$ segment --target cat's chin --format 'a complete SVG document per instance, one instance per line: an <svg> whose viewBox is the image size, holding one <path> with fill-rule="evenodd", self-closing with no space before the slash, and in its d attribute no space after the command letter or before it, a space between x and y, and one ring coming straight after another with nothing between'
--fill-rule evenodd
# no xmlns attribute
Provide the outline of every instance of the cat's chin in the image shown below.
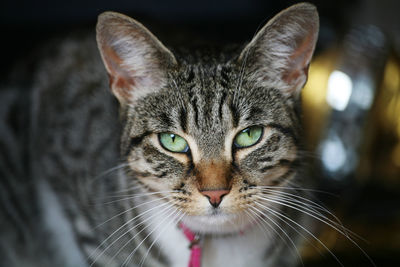
<svg viewBox="0 0 400 267"><path fill-rule="evenodd" d="M245 216L238 214L229 214L217 213L212 215L190 216L186 216L182 221L187 227L193 231L205 234L235 234L243 232L251 226L252 222L248 220Z"/></svg>

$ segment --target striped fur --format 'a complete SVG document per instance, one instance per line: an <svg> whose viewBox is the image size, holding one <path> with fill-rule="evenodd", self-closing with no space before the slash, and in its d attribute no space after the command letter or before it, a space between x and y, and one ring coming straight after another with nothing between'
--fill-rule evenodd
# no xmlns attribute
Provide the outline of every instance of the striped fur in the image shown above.
<svg viewBox="0 0 400 267"><path fill-rule="evenodd" d="M189 258L188 242L176 226L180 220L201 236L204 249L203 266L244 266L251 262L251 266L287 266L298 260L296 244L302 230L283 222L281 214L300 224L304 223L304 215L287 206L261 200L266 197L272 200L282 200L294 191L281 189L304 181L300 178L301 156L301 128L298 110L299 101L298 92L304 84L318 29L318 16L311 4L299 4L281 13L263 28L247 46L219 50L208 48L196 51L169 50L141 24L125 16L111 12L101 15L96 30L101 59L97 54L93 36L60 40L56 49L46 50L49 55L43 59L32 80L31 111L28 144L30 167L25 174L5 175L10 182L14 176L25 176L23 183L28 183L33 195L29 207L38 209L35 221L27 221L26 227L34 235L30 242L24 241L25 246L32 246L43 237L43 255L50 255L44 263L42 254L36 262L41 266L186 266ZM240 149L232 145L237 132L254 125L263 126L263 135L256 145ZM188 153L174 153L162 148L157 135L164 132L177 133L188 142L190 148ZM217 208L212 206L202 191L222 189L229 191ZM6 266L30 266L13 259ZM22 247L29 262L34 262L32 253ZM108 91L109 84L120 105Z"/></svg>

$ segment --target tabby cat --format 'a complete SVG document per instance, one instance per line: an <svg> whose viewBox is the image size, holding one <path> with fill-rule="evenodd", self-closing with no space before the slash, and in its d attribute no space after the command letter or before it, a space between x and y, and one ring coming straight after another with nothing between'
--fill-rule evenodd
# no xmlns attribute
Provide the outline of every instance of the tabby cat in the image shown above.
<svg viewBox="0 0 400 267"><path fill-rule="evenodd" d="M296 190L307 183L301 173L302 160L301 155L300 92L307 79L307 72L317 39L319 25L317 12L313 4L301 3L284 10L267 23L246 46L219 51L212 49L193 51L168 49L140 23L119 13L105 12L99 16L97 27L97 42L100 58L92 37L63 39L45 51L46 55L33 76L30 101L29 138L26 145L30 163L23 185L16 183L24 174L10 173L3 184L8 196L3 200L2 229L14 229L1 236L1 266L188 266L194 245L202 251L197 258L203 266L294 266L299 260L300 236L313 237L307 225L306 214L317 214L320 207L305 198L302 190ZM22 208L14 202L14 198L27 199ZM190 240L185 236L185 228L196 240ZM118 102L106 91L108 85Z"/></svg>

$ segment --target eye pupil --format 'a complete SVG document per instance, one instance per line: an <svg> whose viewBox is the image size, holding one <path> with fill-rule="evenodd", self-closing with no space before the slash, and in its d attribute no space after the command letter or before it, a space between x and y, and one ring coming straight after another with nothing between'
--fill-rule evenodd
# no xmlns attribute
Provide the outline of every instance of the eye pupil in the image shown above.
<svg viewBox="0 0 400 267"><path fill-rule="evenodd" d="M251 137L252 133L251 135L252 131L250 129L246 129L246 131L249 137Z"/></svg>

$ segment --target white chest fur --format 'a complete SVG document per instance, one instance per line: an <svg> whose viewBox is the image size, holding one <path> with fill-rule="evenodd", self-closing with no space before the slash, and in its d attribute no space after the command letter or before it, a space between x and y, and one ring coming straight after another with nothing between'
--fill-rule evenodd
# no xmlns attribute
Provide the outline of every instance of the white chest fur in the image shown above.
<svg viewBox="0 0 400 267"><path fill-rule="evenodd" d="M245 233L231 236L219 237L210 237L205 239L203 243L203 249L202 266L212 267L223 266L237 267L250 266L255 267L262 266L266 266L266 262L263 260L265 255L264 255L269 245L268 240L258 227L254 227L246 232Z"/></svg>
<svg viewBox="0 0 400 267"><path fill-rule="evenodd" d="M171 212L160 212L159 210L155 209L150 216L154 218L148 222L151 234L151 240L155 241L169 261L171 266L178 267L187 267L190 257L189 242L183 233L181 229L178 229L177 222L171 214Z"/></svg>
<svg viewBox="0 0 400 267"><path fill-rule="evenodd" d="M270 240L260 228L256 226L241 234L220 237L216 236L212 237L205 237L201 240L202 252L202 267L215 267L224 266L235 267L250 266L254 267L263 266L269 266L265 259L265 252L271 244ZM165 219L165 215L155 215L154 218L158 223L154 223L153 231L151 235L153 240L157 239L157 243L163 252L168 258L172 267L187 267L189 262L190 253L189 246L189 242L184 235L181 229L178 228L175 222ZM163 226L158 227L156 226L164 219Z"/></svg>

